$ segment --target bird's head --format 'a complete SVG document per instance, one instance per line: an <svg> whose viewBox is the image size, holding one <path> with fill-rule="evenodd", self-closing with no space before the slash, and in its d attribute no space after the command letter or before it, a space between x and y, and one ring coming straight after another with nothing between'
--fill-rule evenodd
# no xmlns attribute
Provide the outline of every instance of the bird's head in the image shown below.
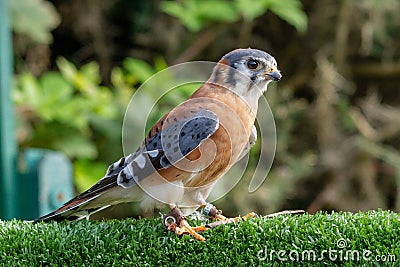
<svg viewBox="0 0 400 267"><path fill-rule="evenodd" d="M250 97L258 99L267 89L267 85L272 81L279 81L282 77L280 72L277 67L277 63L274 57L263 51L249 48L250 49L238 49L230 52L223 56L218 65L214 69L212 76L212 82L221 84L238 94L246 98Z"/></svg>

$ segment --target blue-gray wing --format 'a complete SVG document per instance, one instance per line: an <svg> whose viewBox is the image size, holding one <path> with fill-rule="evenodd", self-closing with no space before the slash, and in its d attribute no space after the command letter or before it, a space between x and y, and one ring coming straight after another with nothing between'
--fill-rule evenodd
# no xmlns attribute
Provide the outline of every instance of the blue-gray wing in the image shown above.
<svg viewBox="0 0 400 267"><path fill-rule="evenodd" d="M146 178L156 170L164 169L174 164L183 158L195 149L205 140L215 133L219 126L219 121L217 115L211 111L203 109L195 113L191 117L176 121L155 134L146 142L142 148L126 157L122 158L117 162L110 166L105 177L112 175L117 175L117 184L124 187L129 187Z"/></svg>

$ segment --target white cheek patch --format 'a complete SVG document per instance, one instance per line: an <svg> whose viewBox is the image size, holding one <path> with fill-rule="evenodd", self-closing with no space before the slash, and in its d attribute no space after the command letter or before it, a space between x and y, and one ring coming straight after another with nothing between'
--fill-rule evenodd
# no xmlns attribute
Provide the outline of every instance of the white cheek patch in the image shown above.
<svg viewBox="0 0 400 267"><path fill-rule="evenodd" d="M140 154L132 161L135 161L137 163L138 167L143 169L145 165L146 161L144 156L141 154Z"/></svg>

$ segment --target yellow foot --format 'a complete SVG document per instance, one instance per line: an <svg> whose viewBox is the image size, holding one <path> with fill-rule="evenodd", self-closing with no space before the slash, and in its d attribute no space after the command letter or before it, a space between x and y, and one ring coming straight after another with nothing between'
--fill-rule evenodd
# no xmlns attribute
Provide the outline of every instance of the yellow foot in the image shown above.
<svg viewBox="0 0 400 267"><path fill-rule="evenodd" d="M250 218L259 217L253 212L252 212L242 217L228 218L222 215L222 212L210 204L208 204L210 208L207 213L205 213L207 206L204 207L203 213L217 220L215 222L208 224L195 227L190 226L180 209L176 207L172 208L168 214L164 216L163 221L163 225L169 230L179 235L188 234L192 236L197 240L204 241L206 240L200 233L220 225L237 222L241 220L243 221Z"/></svg>
<svg viewBox="0 0 400 267"><path fill-rule="evenodd" d="M163 221L163 225L167 227L167 229L177 234L178 235L188 234L192 236L197 240L205 242L203 241L207 240L201 235L197 232L202 232L208 229L207 228L206 226L202 226L194 227L190 226L186 220L185 217L178 207L174 207L176 208L171 209L170 213L164 216Z"/></svg>

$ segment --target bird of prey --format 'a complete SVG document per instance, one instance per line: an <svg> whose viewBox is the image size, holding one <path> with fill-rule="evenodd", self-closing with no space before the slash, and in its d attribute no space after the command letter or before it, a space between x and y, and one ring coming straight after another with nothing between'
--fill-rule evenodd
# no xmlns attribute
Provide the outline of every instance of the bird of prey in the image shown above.
<svg viewBox="0 0 400 267"><path fill-rule="evenodd" d="M169 205L171 211L164 221L165 225L177 234L188 233L200 240L206 240L197 232L204 231L205 227L191 227L184 217L202 206L204 214L217 219L225 219L220 211L206 200L217 180L222 176L240 159L247 153L255 142L257 133L254 125L258 106L258 100L267 89L267 85L272 81L279 81L281 77L276 60L269 54L262 50L250 49L237 49L225 54L214 68L209 79L184 102L162 117L151 129L141 145L137 150L109 166L105 176L89 189L74 198L55 211L34 220L33 222L71 220L87 216L106 207L120 203L138 201L143 209L152 209L163 204Z"/></svg>

